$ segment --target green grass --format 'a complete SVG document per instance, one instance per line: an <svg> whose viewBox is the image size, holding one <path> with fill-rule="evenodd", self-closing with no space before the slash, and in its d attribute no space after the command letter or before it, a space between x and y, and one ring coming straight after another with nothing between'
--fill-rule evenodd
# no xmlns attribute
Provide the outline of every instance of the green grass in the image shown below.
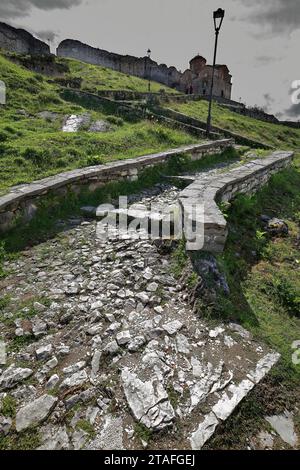
<svg viewBox="0 0 300 470"><path fill-rule="evenodd" d="M195 142L196 139L183 132L174 130L159 124L145 120L130 122L112 114L110 109L104 105L94 109L63 100L60 95L61 89L57 84L49 82L46 77L32 72L0 55L0 79L4 81L7 88L7 104L0 107L0 194L6 192L9 187L21 184L69 170L147 154ZM61 129L65 116L72 114L82 114L88 112L91 116L91 121L107 119L111 126L111 130L104 133L98 133L82 131L75 133L63 133ZM71 65L78 71L85 70L85 74L95 81L100 80L96 73L97 67L71 61ZM50 111L57 114L54 120L41 118L37 115L43 111ZM132 87L135 87L135 80L125 75L123 80L132 80ZM118 74L118 87L121 86L123 74ZM111 71L103 69L104 73L109 75Z"/></svg>
<svg viewBox="0 0 300 470"><path fill-rule="evenodd" d="M265 122L237 114L213 102L212 119L212 124L218 127L240 134L244 136L273 146L277 149L300 149L300 129L295 129L284 126ZM169 103L165 106L174 110L200 120L206 121L208 110L208 102L204 100L200 100L181 104L174 102Z"/></svg>
<svg viewBox="0 0 300 470"><path fill-rule="evenodd" d="M35 450L41 443L41 437L36 429L30 429L23 432L17 433L18 432L11 433L6 436L0 435L0 450Z"/></svg>
<svg viewBox="0 0 300 470"><path fill-rule="evenodd" d="M208 167L213 163L229 160L229 161L236 160L242 156L234 149L226 149L221 155L210 155L198 161L194 161L187 155L178 155L169 159L166 163L147 168L140 174L138 180L134 181L123 181L107 183L105 186L99 188L92 193L83 189L78 195L70 191L64 196L51 194L47 195L42 199L35 217L27 225L19 225L14 229L2 237L4 250L3 255L3 260L8 256L10 257L20 250L56 235L62 228L57 226L57 220L63 220L72 215L81 215L80 207L86 205L92 205L97 206L103 203L112 202L121 195L127 195L138 192L147 187L151 187L157 183L166 181L163 175L177 175L181 173L194 171Z"/></svg>
<svg viewBox="0 0 300 470"><path fill-rule="evenodd" d="M285 170L273 176L269 184L253 197L240 196L232 204L228 212L229 236L224 254L219 257L219 261L227 276L231 292L230 297L221 299L217 309L218 315L229 320L239 321L261 339L268 343L271 347L280 352L282 356L281 360L290 379L300 378L300 366L292 364L292 343L300 338L300 245L299 241L300 169L300 162L298 156L293 167ZM289 235L285 237L272 238L264 233L264 228L260 218L262 214L282 218L289 224Z"/></svg>
<svg viewBox="0 0 300 470"><path fill-rule="evenodd" d="M118 72L111 69L100 66L88 64L73 59L57 58L57 63L62 64L69 68L69 72L64 75L66 79L82 79L81 89L95 93L96 92L102 90L125 90L139 92L148 92L148 81L140 78ZM175 90L156 82L151 81L151 92L156 93L162 91L169 93L177 93Z"/></svg>
<svg viewBox="0 0 300 470"><path fill-rule="evenodd" d="M79 430L81 430L87 433L90 438L94 437L95 435L95 430L93 426L91 425L89 421L84 419L80 419L76 424L76 428Z"/></svg>
<svg viewBox="0 0 300 470"><path fill-rule="evenodd" d="M143 155L181 146L197 141L191 136L153 123L144 121L136 124L127 124L109 133L92 134L84 132L68 134L60 132L45 132L23 131L23 135L12 140L5 144L4 154L0 159L0 190L5 190L11 186L35 180L69 170Z"/></svg>
<svg viewBox="0 0 300 470"><path fill-rule="evenodd" d="M9 395L7 395L2 399L2 403L0 411L2 416L7 417L14 418L16 414L16 408L17 404L16 399Z"/></svg>

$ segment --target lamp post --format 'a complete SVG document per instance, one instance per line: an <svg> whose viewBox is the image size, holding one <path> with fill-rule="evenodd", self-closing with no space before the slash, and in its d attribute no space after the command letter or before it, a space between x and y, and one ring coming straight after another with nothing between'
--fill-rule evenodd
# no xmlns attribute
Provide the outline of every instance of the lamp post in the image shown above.
<svg viewBox="0 0 300 470"><path fill-rule="evenodd" d="M213 13L215 32L215 45L214 52L213 69L212 74L211 85L209 101L209 105L207 123L207 131L206 133L208 138L210 136L211 126L211 120L212 104L213 92L214 82L214 78L216 62L217 50L219 33L224 19L225 14L225 10L224 10L220 8L218 10Z"/></svg>
<svg viewBox="0 0 300 470"><path fill-rule="evenodd" d="M150 64L151 56L151 51L149 48L147 51L147 57L149 60L149 75L148 90L149 94L151 91L151 62Z"/></svg>

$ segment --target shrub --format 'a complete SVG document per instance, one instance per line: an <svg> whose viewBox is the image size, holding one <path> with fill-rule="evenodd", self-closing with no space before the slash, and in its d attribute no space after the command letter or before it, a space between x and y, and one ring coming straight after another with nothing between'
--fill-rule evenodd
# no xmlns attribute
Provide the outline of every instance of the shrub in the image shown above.
<svg viewBox="0 0 300 470"><path fill-rule="evenodd" d="M124 120L121 118L116 116L110 115L106 117L106 119L109 123L119 126L123 126L124 124Z"/></svg>
<svg viewBox="0 0 300 470"><path fill-rule="evenodd" d="M7 395L7 396L3 398L2 402L1 413L4 415L2 416L14 418L16 413L16 404L17 404L15 399L9 395Z"/></svg>
<svg viewBox="0 0 300 470"><path fill-rule="evenodd" d="M5 258L6 254L4 241L3 243L1 240L0 245L0 278L4 276L5 274L3 267L3 265ZM1 301L0 304L1 306Z"/></svg>
<svg viewBox="0 0 300 470"><path fill-rule="evenodd" d="M92 156L89 156L86 161L88 166L99 165L103 163L103 157L96 155Z"/></svg>
<svg viewBox="0 0 300 470"><path fill-rule="evenodd" d="M300 317L300 293L292 283L286 278L281 277L273 280L273 289L279 300L282 305L287 309L290 314L295 316Z"/></svg>
<svg viewBox="0 0 300 470"><path fill-rule="evenodd" d="M38 96L38 100L40 103L45 105L50 104L61 104L62 102L62 100L53 92L40 92Z"/></svg>
<svg viewBox="0 0 300 470"><path fill-rule="evenodd" d="M20 157L15 157L14 159L14 163L17 165L22 166L26 166L27 162L26 161L23 157L19 156Z"/></svg>
<svg viewBox="0 0 300 470"><path fill-rule="evenodd" d="M11 134L15 134L19 132L14 128L11 126L8 125L4 127L4 131L5 131Z"/></svg>
<svg viewBox="0 0 300 470"><path fill-rule="evenodd" d="M5 154L6 150L6 146L4 145L5 144L0 142L0 156L3 156Z"/></svg>
<svg viewBox="0 0 300 470"><path fill-rule="evenodd" d="M31 148L29 147L25 149L22 155L26 160L28 160L37 165L41 164L45 159L45 156L42 151L39 151L33 148Z"/></svg>
<svg viewBox="0 0 300 470"><path fill-rule="evenodd" d="M64 168L68 166L68 163L66 159L64 158L59 158L58 160L57 158L56 165L59 168Z"/></svg>
<svg viewBox="0 0 300 470"><path fill-rule="evenodd" d="M8 134L4 131L0 130L0 142L5 142L8 138Z"/></svg>

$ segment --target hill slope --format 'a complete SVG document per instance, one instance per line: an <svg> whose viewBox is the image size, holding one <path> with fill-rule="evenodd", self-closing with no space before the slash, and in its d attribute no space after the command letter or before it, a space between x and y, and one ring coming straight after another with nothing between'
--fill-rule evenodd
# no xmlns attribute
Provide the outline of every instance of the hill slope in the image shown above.
<svg viewBox="0 0 300 470"><path fill-rule="evenodd" d="M34 180L66 170L105 162L110 160L127 158L195 142L194 138L184 133L147 121L139 121L133 122L109 115L110 111L105 109L94 111L65 101L59 96L61 87L43 75L32 72L0 55L0 79L5 82L7 89L7 104L0 107L0 190L4 190L10 186ZM109 125L106 132L87 132L88 126L77 133L65 133L61 131L66 116L88 114L91 124L102 120ZM121 86L121 74L118 74L117 87ZM86 72L88 76L90 68L88 67ZM81 66L85 71L85 63ZM138 79L138 87L142 81ZM130 85L136 84L135 79ZM95 76L91 75L94 81Z"/></svg>
<svg viewBox="0 0 300 470"><path fill-rule="evenodd" d="M252 139L267 143L277 148L286 149L300 149L300 129L295 129L282 125L272 124L235 113L215 103L214 102L212 110L212 124L214 125L245 136ZM208 103L205 99L186 103L180 103L172 102L165 105L169 108L199 120L206 121L208 110Z"/></svg>

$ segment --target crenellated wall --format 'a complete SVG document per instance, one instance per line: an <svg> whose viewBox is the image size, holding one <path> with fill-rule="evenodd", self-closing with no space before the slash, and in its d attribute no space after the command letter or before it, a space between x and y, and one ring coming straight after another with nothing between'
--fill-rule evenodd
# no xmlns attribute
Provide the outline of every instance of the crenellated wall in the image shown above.
<svg viewBox="0 0 300 470"><path fill-rule="evenodd" d="M4 23L0 22L0 48L13 52L22 54L39 55L50 55L50 47L45 43L37 39L32 35L26 31L22 29L18 29Z"/></svg>

